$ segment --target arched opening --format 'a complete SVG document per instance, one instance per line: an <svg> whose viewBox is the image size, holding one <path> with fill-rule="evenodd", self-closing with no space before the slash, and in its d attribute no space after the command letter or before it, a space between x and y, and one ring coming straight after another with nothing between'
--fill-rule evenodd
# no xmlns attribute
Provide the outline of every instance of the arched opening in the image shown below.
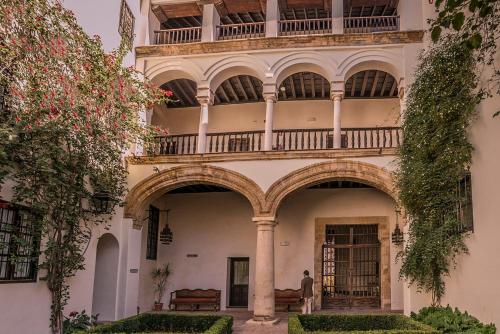
<svg viewBox="0 0 500 334"><path fill-rule="evenodd" d="M263 102L263 98L262 93L263 89L262 85L262 81L255 77L250 75L237 75L224 80L216 89L214 99L215 105L245 103L250 103Z"/></svg>
<svg viewBox="0 0 500 334"><path fill-rule="evenodd" d="M301 271L307 269L314 274L315 284L315 301L317 309L341 307L371 307L396 310L403 308L402 284L398 279L399 265L394 262L398 249L391 243L390 236L396 225L396 202L390 174L381 168L368 164L356 162L324 163L307 167L279 180L271 187L266 196L269 201L275 201L279 204L270 213L276 212L280 223L276 231L276 238L287 246L276 248L276 287L281 288L293 286ZM294 276L289 273L290 267L294 269Z"/></svg>
<svg viewBox="0 0 500 334"><path fill-rule="evenodd" d="M161 89L173 92L172 101L168 105L169 108L182 108L200 106L196 97L197 93L196 94L197 86L195 81L189 79L183 78L169 81L161 85Z"/></svg>
<svg viewBox="0 0 500 334"><path fill-rule="evenodd" d="M93 290L92 315L99 314L98 320L102 321L111 321L115 320L115 314L118 272L119 245L117 240L111 233L107 233L100 237L97 244L96 259Z"/></svg>
<svg viewBox="0 0 500 334"><path fill-rule="evenodd" d="M327 79L319 74L312 72L298 72L289 76L283 80L279 89L279 94L278 96L280 101L295 100L319 100L317 99L329 100L330 96L330 84Z"/></svg>
<svg viewBox="0 0 500 334"><path fill-rule="evenodd" d="M348 78L345 84L345 98L356 98L360 99L365 98L398 98L398 83L394 76L387 72L373 69L374 70L365 70L355 73Z"/></svg>

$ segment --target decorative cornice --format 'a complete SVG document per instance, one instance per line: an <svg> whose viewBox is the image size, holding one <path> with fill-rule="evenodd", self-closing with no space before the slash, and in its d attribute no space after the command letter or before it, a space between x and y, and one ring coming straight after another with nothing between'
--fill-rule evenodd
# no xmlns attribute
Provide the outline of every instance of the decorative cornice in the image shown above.
<svg viewBox="0 0 500 334"><path fill-rule="evenodd" d="M384 32L369 34L316 35L300 36L292 36L270 37L236 40L167 45L156 45L135 47L136 58L173 56L231 52L242 50L248 51L253 50L286 49L292 48L315 47L348 46L375 45L403 44L414 43L422 43L424 31L400 31L398 32Z"/></svg>

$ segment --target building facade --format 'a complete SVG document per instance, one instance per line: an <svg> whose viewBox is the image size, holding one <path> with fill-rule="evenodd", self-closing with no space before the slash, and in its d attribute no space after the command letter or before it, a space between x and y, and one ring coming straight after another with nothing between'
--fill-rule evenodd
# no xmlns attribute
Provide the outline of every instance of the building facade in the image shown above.
<svg viewBox="0 0 500 334"><path fill-rule="evenodd" d="M251 310L256 321L272 321L275 317L275 289L299 289L303 270L309 270L314 280L314 309L371 308L409 313L429 304L430 297L407 285L399 276L400 263L395 259L402 246L391 237L398 228L406 232L409 227L400 208L393 173L397 167L397 150L403 139L400 127L408 86L412 83L419 53L427 44L427 19L436 13L428 0L282 0L233 0L229 1L147 0L125 2L132 17L135 49L128 59L153 83L173 92L173 103L143 112L142 120L169 133L156 139L153 149L140 149L126 158L129 172L126 206L118 210L109 229L96 230L87 254L86 269L72 280L72 297L66 311L85 309L103 320L113 320L151 310L155 299L150 271L168 262L172 269L163 303L169 304L170 292L180 289L220 289L222 310L241 308ZM479 105L479 115L470 132L475 149L471 171L474 227L467 242L471 253L462 256L448 281L444 302L466 310L486 322L500 324L499 291L494 289L500 263L490 255L500 252L495 236L499 233L494 203L500 201L496 172L500 167L497 145L500 125L491 117L500 101L497 95ZM16 334L35 327L48 329L49 295L44 283L37 281L0 285L1 294L13 302L9 305L0 302L1 324ZM122 1L108 1L99 14L91 10L90 4L66 1L88 33L102 33L106 48L118 45L120 38L119 22L124 10ZM21 301L38 300L28 307ZM19 307L32 316L19 314ZM43 304L46 312L35 311Z"/></svg>

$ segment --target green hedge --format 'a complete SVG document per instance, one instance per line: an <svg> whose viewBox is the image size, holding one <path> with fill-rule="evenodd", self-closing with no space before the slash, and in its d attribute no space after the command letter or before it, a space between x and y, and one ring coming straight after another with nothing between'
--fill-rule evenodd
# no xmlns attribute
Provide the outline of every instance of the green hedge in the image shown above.
<svg viewBox="0 0 500 334"><path fill-rule="evenodd" d="M141 333L145 332L152 333L192 333L215 334L230 334L232 330L233 318L229 316L205 315L194 315L145 313L108 324L97 326L91 329L87 332L81 332L78 334L89 333L112 333L117 334L128 333Z"/></svg>
<svg viewBox="0 0 500 334"><path fill-rule="evenodd" d="M412 314L412 318L416 320L429 325L445 334L466 334L495 334L496 330L495 325L491 324L487 325L482 324L479 320L465 312L463 313L457 309L453 310L450 306L446 307L427 307L420 310L418 314Z"/></svg>
<svg viewBox="0 0 500 334"><path fill-rule="evenodd" d="M439 333L427 325L422 324L402 315L345 315L335 314L323 315L306 315L290 316L288 324L288 334L304 334L308 333L323 334L354 334L358 333L371 334L418 334Z"/></svg>

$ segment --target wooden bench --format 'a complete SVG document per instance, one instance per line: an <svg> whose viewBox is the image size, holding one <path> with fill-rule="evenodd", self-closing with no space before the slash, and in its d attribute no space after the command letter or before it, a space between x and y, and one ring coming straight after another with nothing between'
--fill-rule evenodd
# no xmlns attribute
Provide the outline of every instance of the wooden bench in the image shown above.
<svg viewBox="0 0 500 334"><path fill-rule="evenodd" d="M287 311L290 311L291 306L300 306L301 292L300 288L296 290L292 289L275 289L275 306L286 306Z"/></svg>
<svg viewBox="0 0 500 334"><path fill-rule="evenodd" d="M201 289L182 289L171 292L169 307L170 310L177 310L178 305L189 305L191 311L198 310L202 306L213 306L214 310L216 311L220 310L220 300L221 292L220 290L210 289L205 290Z"/></svg>

